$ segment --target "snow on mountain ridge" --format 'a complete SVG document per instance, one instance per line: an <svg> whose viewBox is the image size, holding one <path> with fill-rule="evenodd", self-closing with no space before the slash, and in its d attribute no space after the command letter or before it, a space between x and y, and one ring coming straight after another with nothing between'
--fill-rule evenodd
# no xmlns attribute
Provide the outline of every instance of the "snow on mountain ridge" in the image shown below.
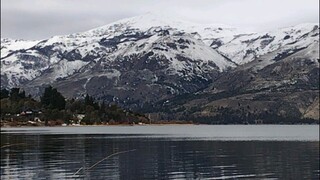
<svg viewBox="0 0 320 180"><path fill-rule="evenodd" d="M207 45L202 42L201 37L196 36L199 32L189 31L196 34L187 33L182 27L183 23L177 21L165 22L164 18L152 15L144 15L123 20L98 28L85 32L72 34L63 36L54 36L49 39L37 42L28 46L23 47L24 51L17 51L21 49L15 49L16 53L7 58L1 59L1 76L8 78L7 83L10 86L18 86L20 81L25 82L41 76L46 76L47 69L55 73L50 73L51 78L47 77L46 79L51 82L56 80L60 77L67 77L78 71L81 67L87 65L87 61L98 62L102 57L112 61L126 57L130 58L137 56L143 56L148 53L154 53L150 58L160 59L164 58L168 60L169 69L176 74L186 73L192 76L193 68L196 68L195 72L201 75L202 70L198 67L208 68L215 71L222 71L228 67L235 66ZM199 63L197 67L188 61L193 61ZM205 31L211 32L212 28L206 28ZM59 64L63 68L57 68ZM192 28L197 28L193 24ZM216 31L223 31L222 29Z"/></svg>
<svg viewBox="0 0 320 180"><path fill-rule="evenodd" d="M113 35L118 35L122 33L127 30L138 31L147 31L153 29L159 28L166 29L174 29L183 32L193 34L195 33L200 35L199 39L203 40L207 45L210 45L212 39L217 38L223 39L223 41L228 41L232 39L234 35L248 33L238 29L234 27L222 24L199 24L185 21L176 19L174 17L163 15L151 13L141 15L124 19L99 27L85 32L72 34L72 36L79 37L108 37L112 34Z"/></svg>
<svg viewBox="0 0 320 180"><path fill-rule="evenodd" d="M300 48L307 46L313 43L319 43L319 25L317 24L307 23L309 24L302 24L294 26L271 31L267 32L255 33L248 35L241 35L236 37L230 41L216 48L217 50L229 58L233 61L239 64L244 64L250 62L259 57L263 55L279 49L280 48L289 48L293 49Z"/></svg>
<svg viewBox="0 0 320 180"><path fill-rule="evenodd" d="M174 17L163 15L151 13L141 15L137 16L123 19L91 30L87 31L87 33L97 32L105 30L110 30L118 28L117 30L122 27L131 27L145 31L146 31L152 27L168 27L175 28L179 30L184 30L188 32L190 32L195 31L193 30L197 28L204 29L215 29L222 28L236 31L236 28L234 27L222 24L199 24L176 19Z"/></svg>
<svg viewBox="0 0 320 180"><path fill-rule="evenodd" d="M86 65L88 61L97 62L102 58L112 60L119 59L133 55L144 55L151 52L155 54L149 57L158 56L162 56L169 60L170 68L177 73L185 68L190 68L187 62L179 60L179 55L202 65L210 62L215 64L219 72L235 65L224 58L219 54L221 54L238 64L244 64L251 61L263 55L281 48L285 51L309 45L317 41L316 31L319 30L319 25L315 30L316 24L303 24L264 33L248 33L242 32L235 28L225 25L218 24L214 25L196 24L182 21L160 15L148 13L144 15L128 18L97 28L84 32L61 36L54 36L46 40L36 41L27 41L19 40L1 39L1 76L7 74L9 79L10 86L16 86L19 79L30 80L40 75L46 69L51 68L57 71L53 76L53 81L59 77L66 77L78 71L81 67ZM179 44L179 39L186 40L194 43L188 44ZM16 51L18 52L7 58L3 58ZM64 68L56 68L60 63ZM202 72L201 68L197 71ZM307 34L313 32L314 30L314 34Z"/></svg>
<svg viewBox="0 0 320 180"><path fill-rule="evenodd" d="M40 41L22 40L15 40L7 38L1 38L1 58L5 57L6 56L10 53L14 51L24 49L28 49L33 46L40 42Z"/></svg>
<svg viewBox="0 0 320 180"><path fill-rule="evenodd" d="M168 59L172 59L171 62L172 69L175 71L180 71L186 68L184 62L177 59L178 56L182 56L193 60L197 60L201 67L203 63L207 63L214 62L217 66L219 71L222 71L229 67L234 67L235 65L227 61L219 54L213 49L206 45L201 41L193 38L193 36L187 34L183 36L164 36L154 35L149 38L139 40L129 45L123 46L122 50L120 49L112 55L114 60L117 57L129 56L135 54L144 54L144 52L156 52L157 55L162 55ZM183 46L176 45L178 41L185 41L189 46L187 49L184 44ZM170 48L171 45L176 47Z"/></svg>

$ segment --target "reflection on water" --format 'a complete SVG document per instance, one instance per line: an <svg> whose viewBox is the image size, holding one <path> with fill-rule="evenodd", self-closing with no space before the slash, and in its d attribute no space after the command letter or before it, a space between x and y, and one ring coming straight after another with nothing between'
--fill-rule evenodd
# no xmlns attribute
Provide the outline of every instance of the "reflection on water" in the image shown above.
<svg viewBox="0 0 320 180"><path fill-rule="evenodd" d="M69 134L46 134L42 133L16 134L1 133L1 146L9 144L13 145L1 149L1 179L101 179L232 179L236 178L271 179L319 179L319 141L225 141L205 140L165 137L148 138L148 136L136 136L131 137L127 135L122 138L118 135L113 139L114 135L94 134L83 134L79 135ZM114 153L133 149L137 150L116 155L109 158L89 169L94 164ZM75 174L81 167L84 169Z"/></svg>
<svg viewBox="0 0 320 180"><path fill-rule="evenodd" d="M173 138L182 138L204 140L221 140L225 141L232 140L232 141L239 140L258 140L281 141L319 141L319 125L220 125L216 126L208 125L179 125L177 126L173 125L155 126L149 125L147 126L91 126L69 127L47 127L7 128L1 128L2 133L11 133L18 134L16 133L33 134L99 134L120 135L118 136L113 136L110 138L127 138L125 135L132 137L148 136L150 138L164 137Z"/></svg>

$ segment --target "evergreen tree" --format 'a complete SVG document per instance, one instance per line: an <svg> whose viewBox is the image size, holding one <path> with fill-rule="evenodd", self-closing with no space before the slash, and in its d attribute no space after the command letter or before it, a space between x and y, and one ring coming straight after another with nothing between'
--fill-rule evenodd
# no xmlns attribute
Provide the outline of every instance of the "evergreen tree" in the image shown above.
<svg viewBox="0 0 320 180"><path fill-rule="evenodd" d="M50 86L49 85L46 89L45 87L45 91L42 97L41 98L41 103L46 107L50 109L56 109L61 110L65 108L66 103L65 99L60 92L56 91L58 90Z"/></svg>
<svg viewBox="0 0 320 180"><path fill-rule="evenodd" d="M97 111L99 108L99 104L95 102L95 99L87 94L86 93L85 102L86 107L87 106L91 106L95 108Z"/></svg>
<svg viewBox="0 0 320 180"><path fill-rule="evenodd" d="M23 99L26 98L25 91L23 90L24 91L19 91L18 95L19 99Z"/></svg>
<svg viewBox="0 0 320 180"><path fill-rule="evenodd" d="M10 92L10 100L14 101L18 101L19 99L19 94L20 88L12 88Z"/></svg>
<svg viewBox="0 0 320 180"><path fill-rule="evenodd" d="M1 89L0 94L0 99L8 98L9 96L9 91L5 89Z"/></svg>

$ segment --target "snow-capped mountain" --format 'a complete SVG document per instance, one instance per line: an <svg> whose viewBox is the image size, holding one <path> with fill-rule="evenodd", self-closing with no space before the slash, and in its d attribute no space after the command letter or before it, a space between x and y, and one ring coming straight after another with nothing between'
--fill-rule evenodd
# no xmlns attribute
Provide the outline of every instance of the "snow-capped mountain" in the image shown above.
<svg viewBox="0 0 320 180"><path fill-rule="evenodd" d="M184 62L178 60L174 57L177 55L189 58L193 60L200 60L216 64L220 72L228 66L234 66L234 64L229 62L215 51L204 43L209 41L211 38L219 36L223 39L235 33L235 29L228 27L223 31L221 27L199 27L190 23L183 23L173 20L168 20L153 14L144 15L122 20L105 26L81 33L77 33L65 36L55 36L49 39L38 42L36 41L24 41L2 40L1 59L2 69L1 74L8 80L8 86L18 86L22 82L33 80L35 78L41 76L44 71L57 65L56 72L51 80L56 80L57 77L63 78L72 74L91 61L98 61L103 57L111 61L119 57L129 56L134 54L151 52L154 49L157 53L153 56L166 56L167 59L174 58L169 63L172 71L178 72L184 68ZM167 40L169 44L175 38L171 48L163 49ZM179 40L179 36L183 36L191 41L184 42L184 39ZM188 43L192 43L189 48ZM9 52L16 52L10 54Z"/></svg>
<svg viewBox="0 0 320 180"><path fill-rule="evenodd" d="M141 105L184 93L194 92L205 87L221 72L229 68L236 67L235 63L224 57L208 45L211 38L218 37L226 39L236 33L236 29L230 27L208 26L197 26L191 23L181 22L151 14L126 19L98 28L84 32L63 36L57 36L37 42L32 46L24 46L9 53L1 50L1 86L8 88L18 86L32 89L28 92L36 93L44 84L52 84L69 97L76 97L88 93L100 99L111 101L116 101L120 104L130 104ZM15 45L10 40L4 47L9 48Z"/></svg>
<svg viewBox="0 0 320 180"><path fill-rule="evenodd" d="M221 42L218 38L218 40L214 42L212 47L219 51L234 62L238 64L244 64L252 61L262 56L272 52L282 50L282 52L292 51L303 48L307 47L313 44L319 43L319 25L309 23L311 24L301 24L299 25L272 31L264 33L256 33L240 35L235 36L231 41L225 42Z"/></svg>
<svg viewBox="0 0 320 180"><path fill-rule="evenodd" d="M52 84L69 97L77 97L88 93L102 100L115 101L121 104L140 106L185 93L191 93L205 88L222 73L242 65L250 65L250 62L260 62L259 66L268 66L288 56L318 45L319 41L319 26L315 24L305 24L264 33L245 32L233 27L219 24L207 25L190 23L163 16L164 15L147 14L125 19L94 29L84 32L54 37L39 41L30 41L1 39L1 87L9 88L18 86L29 90L29 92L35 93L47 84ZM318 54L310 53L314 61L320 58ZM255 63L251 65L259 67Z"/></svg>

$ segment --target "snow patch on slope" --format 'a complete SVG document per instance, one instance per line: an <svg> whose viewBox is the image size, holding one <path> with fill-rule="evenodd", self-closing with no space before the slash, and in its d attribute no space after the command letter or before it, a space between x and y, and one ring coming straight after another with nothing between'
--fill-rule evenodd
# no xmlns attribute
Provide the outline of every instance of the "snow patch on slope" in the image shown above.
<svg viewBox="0 0 320 180"><path fill-rule="evenodd" d="M1 38L1 58L2 58L15 51L24 49L28 49L34 46L41 41L32 41L20 40L16 40L5 38Z"/></svg>
<svg viewBox="0 0 320 180"><path fill-rule="evenodd" d="M63 78L68 77L68 76L73 74L79 70L79 69L88 64L88 62L83 62L85 61L79 60L69 61L64 59L64 60L59 61L59 63L55 64L53 67L54 71L54 75L51 77L55 80L59 78Z"/></svg>

